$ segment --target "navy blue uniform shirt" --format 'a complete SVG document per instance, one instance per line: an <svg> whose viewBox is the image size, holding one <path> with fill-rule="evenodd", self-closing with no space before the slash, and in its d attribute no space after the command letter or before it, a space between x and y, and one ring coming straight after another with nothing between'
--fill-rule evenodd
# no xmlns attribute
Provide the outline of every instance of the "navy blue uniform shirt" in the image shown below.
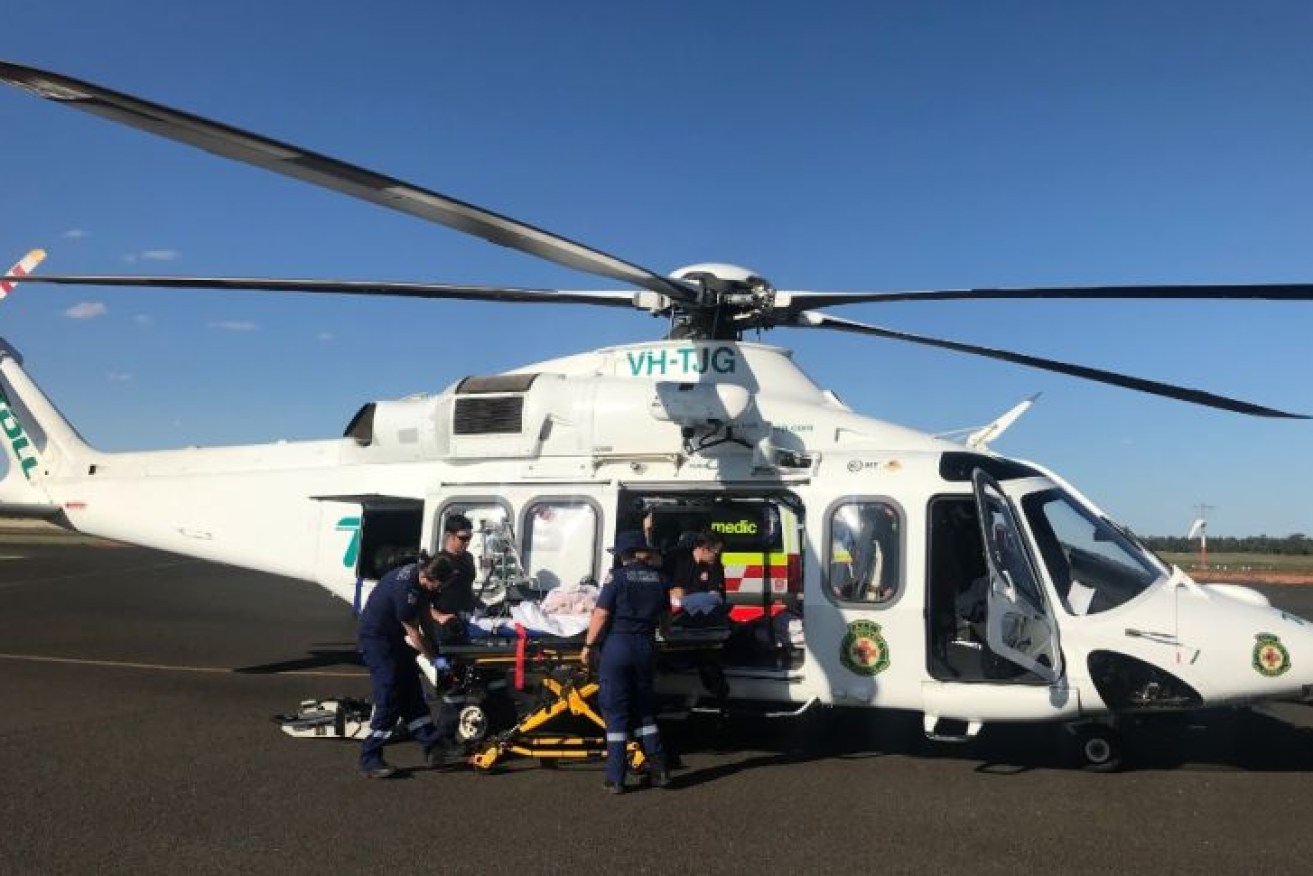
<svg viewBox="0 0 1313 876"><path fill-rule="evenodd" d="M667 558L664 568L665 573L670 580L670 586L684 589L686 593L714 591L723 594L725 590L724 569L718 557L712 562L700 563L694 557L692 548L682 548L677 550Z"/></svg>
<svg viewBox="0 0 1313 876"><path fill-rule="evenodd" d="M437 555L449 558L456 569L454 577L444 584L441 590L433 599L434 608L445 615L463 612L471 612L477 607L472 587L476 574L474 558L468 551L456 554L443 550Z"/></svg>
<svg viewBox="0 0 1313 876"><path fill-rule="evenodd" d="M396 642L405 640L405 633L402 622L416 627L421 613L427 609L430 601L428 593L420 586L418 564L408 564L389 572L378 582L368 599L359 619L359 636L363 637L387 639Z"/></svg>
<svg viewBox="0 0 1313 876"><path fill-rule="evenodd" d="M611 612L610 631L619 634L653 634L663 614L669 610L669 585L660 570L642 563L636 563L613 570L610 579L603 587L596 606Z"/></svg>

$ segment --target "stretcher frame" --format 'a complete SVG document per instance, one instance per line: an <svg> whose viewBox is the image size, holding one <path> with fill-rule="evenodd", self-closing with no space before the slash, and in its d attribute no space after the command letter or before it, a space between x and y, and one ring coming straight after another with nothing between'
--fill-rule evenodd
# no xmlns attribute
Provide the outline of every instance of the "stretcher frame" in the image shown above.
<svg viewBox="0 0 1313 876"><path fill-rule="evenodd" d="M456 666L481 671L514 669L517 689L523 689L530 674L542 691L537 705L519 717L514 725L477 742L468 762L478 771L487 773L511 756L534 758L545 764L603 758L606 754L605 722L597 701L600 685L591 668L582 665L583 636L567 639L556 637L485 640L443 647L443 653ZM677 630L657 641L659 655L720 650L729 636L728 628ZM629 765L635 772L643 768L646 760L639 744L631 738L625 746ZM572 717L582 720L594 734L564 733L552 727Z"/></svg>

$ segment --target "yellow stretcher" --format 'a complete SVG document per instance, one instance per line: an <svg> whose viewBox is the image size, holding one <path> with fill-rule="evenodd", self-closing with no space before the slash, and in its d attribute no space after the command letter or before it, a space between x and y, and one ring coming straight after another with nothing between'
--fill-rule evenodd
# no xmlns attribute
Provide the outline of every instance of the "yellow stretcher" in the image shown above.
<svg viewBox="0 0 1313 876"><path fill-rule="evenodd" d="M518 689L537 688L538 697L510 728L492 734L474 743L470 762L477 771L489 771L510 756L536 758L545 764L605 757L605 724L597 700L600 683L581 662L582 638L564 639L554 638L495 640L443 647L443 653L457 665L472 669L476 675L486 675L491 671L513 669ZM660 655L719 650L729 636L724 628L680 630L657 642ZM641 769L646 761L639 745L633 739L626 744L630 768Z"/></svg>

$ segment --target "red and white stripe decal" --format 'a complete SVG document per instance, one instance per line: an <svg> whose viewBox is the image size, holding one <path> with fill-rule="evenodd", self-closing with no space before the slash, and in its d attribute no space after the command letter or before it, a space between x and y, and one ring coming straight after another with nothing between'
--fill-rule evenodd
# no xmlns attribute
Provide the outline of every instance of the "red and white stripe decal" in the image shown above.
<svg viewBox="0 0 1313 876"><path fill-rule="evenodd" d="M17 263L9 269L6 276L22 277L27 276L46 256L46 252L41 249L34 249L28 253ZM6 281L0 281L0 302L14 289L15 283Z"/></svg>
<svg viewBox="0 0 1313 876"><path fill-rule="evenodd" d="M740 592L747 585L755 591L761 591L763 568L760 563L743 565L729 564L724 565L725 584L727 592ZM771 579L771 591L777 593L788 592L788 565L772 563L770 567Z"/></svg>

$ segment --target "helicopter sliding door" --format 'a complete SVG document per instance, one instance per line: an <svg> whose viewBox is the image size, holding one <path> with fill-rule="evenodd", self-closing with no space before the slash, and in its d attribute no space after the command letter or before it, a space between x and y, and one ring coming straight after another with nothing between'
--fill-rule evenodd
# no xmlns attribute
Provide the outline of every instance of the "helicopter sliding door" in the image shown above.
<svg viewBox="0 0 1313 876"><path fill-rule="evenodd" d="M985 552L988 580L986 591L986 641L992 652L1052 683L1063 675L1057 628L1028 552L1012 505L997 482L981 469L975 469L973 479L977 508Z"/></svg>

